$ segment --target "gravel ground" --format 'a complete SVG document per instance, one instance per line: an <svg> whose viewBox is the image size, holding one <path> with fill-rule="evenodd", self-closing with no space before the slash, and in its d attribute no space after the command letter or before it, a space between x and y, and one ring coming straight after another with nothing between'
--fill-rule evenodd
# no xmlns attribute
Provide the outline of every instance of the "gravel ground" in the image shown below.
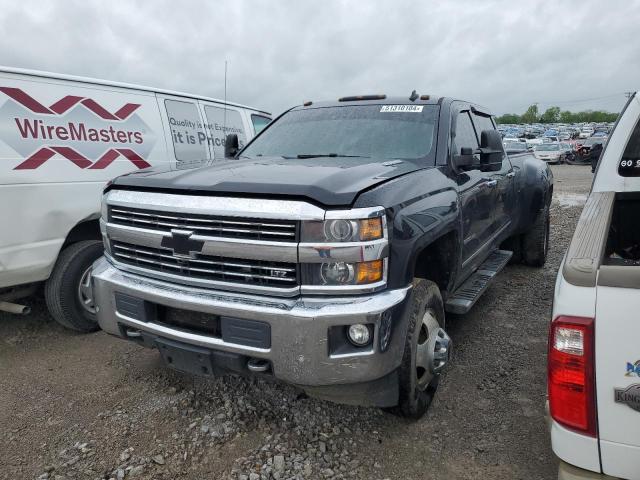
<svg viewBox="0 0 640 480"><path fill-rule="evenodd" d="M157 353L103 334L79 335L68 332L48 318L42 299L28 299L34 310L28 318L0 314L0 478L81 479L175 479L244 479L248 480L302 478L393 479L489 478L494 479L553 479L558 463L552 454L544 418L546 337L556 272L586 197L592 176L587 166L553 166L556 181L552 215L551 250L545 269L509 266L467 316L448 316L448 329L455 346L453 359L429 413L419 422L409 422L373 409L346 407L310 399L287 386L255 379L228 377L206 380L164 369Z"/></svg>

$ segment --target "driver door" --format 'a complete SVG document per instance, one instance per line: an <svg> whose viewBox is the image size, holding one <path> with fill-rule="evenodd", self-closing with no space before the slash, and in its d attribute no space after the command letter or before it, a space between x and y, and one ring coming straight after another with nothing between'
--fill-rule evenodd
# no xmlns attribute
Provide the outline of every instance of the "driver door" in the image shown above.
<svg viewBox="0 0 640 480"><path fill-rule="evenodd" d="M490 234L496 237L496 243L504 239L504 234L508 229L516 211L517 203L517 197L514 184L515 173L507 154L503 152L500 166L486 172L489 182L492 197L493 223ZM496 130L491 116L475 111L472 114L474 126L479 136L481 131L488 130Z"/></svg>
<svg viewBox="0 0 640 480"><path fill-rule="evenodd" d="M462 252L462 278L473 272L485 259L490 250L490 243L494 221L493 207L492 203L493 193L488 175L480 170L480 160L479 153L474 152L476 168L464 171L458 171L452 162L453 175L457 184L461 213L461 225L463 245ZM470 148L475 152L479 150L479 138L472 121L469 110L462 110L457 113L453 123L452 140L452 155L460 154L462 148Z"/></svg>

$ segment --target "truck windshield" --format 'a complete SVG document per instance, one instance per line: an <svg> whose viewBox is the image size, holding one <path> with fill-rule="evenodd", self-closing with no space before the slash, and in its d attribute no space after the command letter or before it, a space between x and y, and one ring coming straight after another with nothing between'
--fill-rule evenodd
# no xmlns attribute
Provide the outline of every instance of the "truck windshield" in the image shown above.
<svg viewBox="0 0 640 480"><path fill-rule="evenodd" d="M416 160L427 156L431 152L435 137L438 107L434 105L347 105L331 107L307 108L290 111L275 121L240 154L243 159L266 156L277 156L285 158L310 158L318 156L339 157L362 157Z"/></svg>

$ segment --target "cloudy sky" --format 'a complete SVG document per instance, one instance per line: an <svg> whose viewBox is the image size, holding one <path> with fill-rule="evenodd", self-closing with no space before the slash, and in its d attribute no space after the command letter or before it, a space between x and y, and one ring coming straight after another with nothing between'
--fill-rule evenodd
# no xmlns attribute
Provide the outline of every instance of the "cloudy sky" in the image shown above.
<svg viewBox="0 0 640 480"><path fill-rule="evenodd" d="M539 102L541 110L553 104L569 110L598 109L618 111L624 103L626 91L640 89L640 0L518 1L466 0L444 1L303 1L299 0L211 1L113 1L61 0L57 2L0 0L0 27L3 34L0 64L141 84L222 98L224 94L224 61L229 61L227 98L277 113L304 100L334 99L344 95L379 93L408 96L414 88L420 93L454 96L484 104L496 113L521 112L532 102Z"/></svg>

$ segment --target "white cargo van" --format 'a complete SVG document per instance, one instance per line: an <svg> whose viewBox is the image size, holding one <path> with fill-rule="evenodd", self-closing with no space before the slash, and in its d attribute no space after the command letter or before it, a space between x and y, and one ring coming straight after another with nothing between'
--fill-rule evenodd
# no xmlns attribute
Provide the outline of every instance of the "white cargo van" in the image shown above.
<svg viewBox="0 0 640 480"><path fill-rule="evenodd" d="M630 98L613 131L600 158L593 185L557 277L550 330L548 365L548 390L552 448L560 460L559 480L619 479L640 480L640 222L640 98L635 94Z"/></svg>
<svg viewBox="0 0 640 480"><path fill-rule="evenodd" d="M206 164L223 158L226 134L237 133L241 147L271 120L269 113L241 105L199 96L91 79L0 67L0 311L25 312L28 308L11 302L34 292L43 281L47 305L53 317L67 327L82 331L97 330L90 281L90 266L103 253L98 222L102 189L108 180L125 173L163 165L178 169L196 163Z"/></svg>

